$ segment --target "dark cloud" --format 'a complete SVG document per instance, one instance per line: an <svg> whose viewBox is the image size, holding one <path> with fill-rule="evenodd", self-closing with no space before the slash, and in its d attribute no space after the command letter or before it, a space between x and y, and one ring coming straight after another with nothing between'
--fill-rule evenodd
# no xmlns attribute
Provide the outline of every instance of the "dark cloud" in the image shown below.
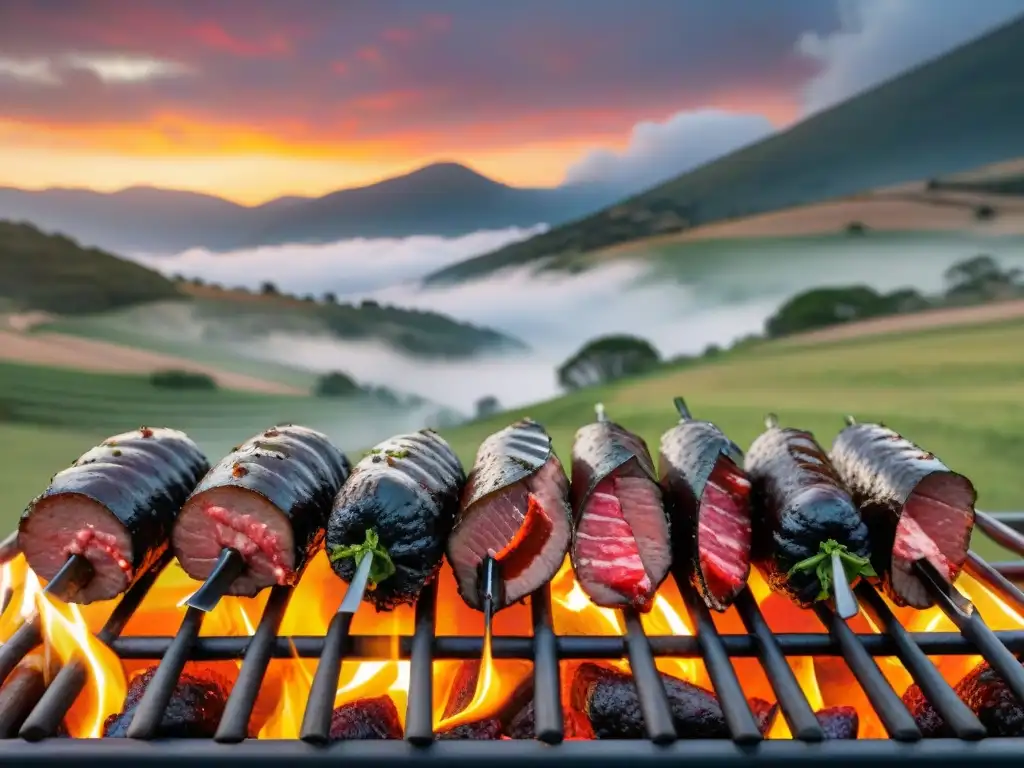
<svg viewBox="0 0 1024 768"><path fill-rule="evenodd" d="M436 135L458 128L461 140L478 144L623 132L640 119L665 116L678 110L785 93L796 109L801 84L817 71L818 64L796 53L796 43L804 33L828 35L840 24L834 5L820 0L717 0L713 3L660 0L521 0L506 2L392 0L337 2L333 0L208 0L200 4L166 0L21 0L0 5L0 58L23 61L77 54L156 58L177 63L189 73L146 81L109 83L88 70L61 71L62 86L0 76L0 117L62 124L147 122L160 115L177 115L197 121L248 125L294 142Z"/></svg>

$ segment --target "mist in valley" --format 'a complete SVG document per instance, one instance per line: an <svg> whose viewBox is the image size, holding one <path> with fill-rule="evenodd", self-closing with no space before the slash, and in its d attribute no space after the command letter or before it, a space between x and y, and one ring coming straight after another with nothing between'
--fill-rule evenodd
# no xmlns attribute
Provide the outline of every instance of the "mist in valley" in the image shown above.
<svg viewBox="0 0 1024 768"><path fill-rule="evenodd" d="M739 338L763 330L764 321L788 298L814 286L864 284L885 291L910 287L929 294L941 290L944 270L957 261L988 252L1007 266L1024 266L1024 239L995 240L965 236L901 235L694 243L649 251L636 250L633 258L602 262L578 274L517 267L470 283L424 287L419 278L440 267L531 235L529 230L503 230L450 239L432 237L382 241L361 240L318 246L288 246L222 255L191 251L174 258L142 259L165 272L254 289L267 280L292 293L335 291L339 301L377 300L383 304L441 312L459 320L500 330L528 343L530 352L449 360L432 360L409 355L378 342L349 342L325 334L276 332L237 344L235 352L249 358L316 372L342 370L360 382L415 394L468 415L477 399L492 394L505 406L523 405L558 395L555 367L587 341L607 333L631 333L649 339L666 358L700 352L710 344L726 346Z"/></svg>

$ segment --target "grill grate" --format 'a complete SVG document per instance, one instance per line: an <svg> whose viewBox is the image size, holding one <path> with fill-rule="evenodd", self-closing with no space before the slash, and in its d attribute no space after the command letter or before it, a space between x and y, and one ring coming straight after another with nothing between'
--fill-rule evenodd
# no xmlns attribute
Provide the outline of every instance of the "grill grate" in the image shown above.
<svg viewBox="0 0 1024 768"><path fill-rule="evenodd" d="M166 557L127 592L97 637L123 659L160 659L160 666L132 723L134 739L79 740L51 738L87 679L83 663L65 665L38 701L25 697L27 717L5 718L4 722L24 721L18 733L3 733L3 754L23 765L55 765L69 759L90 759L116 765L136 765L140 759L159 764L222 765L232 760L263 764L287 760L313 764L344 760L348 766L401 764L437 758L458 766L485 760L501 764L585 760L590 768L629 762L650 763L684 758L688 765L744 765L779 766L796 761L829 760L844 765L862 765L871 759L896 759L935 766L977 758L993 765L1019 764L1024 755L1024 739L985 738L985 729L927 657L941 655L980 655L1004 672L1010 687L1024 686L1024 669L1011 654L1024 653L1024 631L984 632L945 606L960 633L913 633L906 631L873 588L863 583L857 591L862 607L884 634L857 634L825 605L814 608L827 633L773 633L749 589L743 590L735 606L748 634L720 634L702 601L684 579L676 579L696 628L695 636L647 636L636 613L624 610L625 636L557 636L552 629L550 588L544 587L531 597L533 636L494 636L492 647L494 658L533 660L536 741L434 742L432 703L432 664L435 659L480 659L484 638L435 635L436 585L426 587L415 610L414 634L398 638L397 657L410 660L405 742L340 742L318 748L298 741L246 740L248 721L271 658L318 658L336 683L342 660L395 659L396 639L387 635L350 635L351 615L336 613L326 637L280 637L277 633L294 588L274 587L252 637L198 637L205 613L189 608L175 637L119 636L170 557ZM572 741L564 743L559 662L565 659L629 659L647 732L648 741ZM843 657L891 738L886 740L827 741L786 657L799 656ZM151 740L185 661L243 659L214 740ZM668 701L654 663L659 657L702 658L725 716L731 740L677 740ZM741 687L732 659L758 658L794 738L764 741ZM920 730L875 661L882 656L897 656L958 738L922 740ZM965 569L1017 610L1024 611L1024 592L973 553ZM10 671L40 640L39 623L29 620L0 649L0 671ZM330 714L336 685L325 692L311 691L307 715Z"/></svg>

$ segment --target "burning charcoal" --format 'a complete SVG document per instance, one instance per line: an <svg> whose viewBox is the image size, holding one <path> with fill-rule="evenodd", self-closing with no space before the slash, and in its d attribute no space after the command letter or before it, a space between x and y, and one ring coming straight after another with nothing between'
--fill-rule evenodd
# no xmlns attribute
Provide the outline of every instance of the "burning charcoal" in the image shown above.
<svg viewBox="0 0 1024 768"><path fill-rule="evenodd" d="M497 740L502 738L503 732L502 722L497 718L490 718L484 720L463 724L437 734L438 740Z"/></svg>
<svg viewBox="0 0 1024 768"><path fill-rule="evenodd" d="M814 714L824 731L826 739L843 740L857 739L859 728L859 717L857 712L853 707L843 706L823 708Z"/></svg>
<svg viewBox="0 0 1024 768"><path fill-rule="evenodd" d="M205 670L202 676L183 671L173 692L156 735L161 738L212 738L223 714L231 684L219 675ZM104 724L103 735L109 738L124 738L140 701L157 668L153 666L131 681L121 712L108 717Z"/></svg>
<svg viewBox="0 0 1024 768"><path fill-rule="evenodd" d="M492 717L456 726L437 734L440 739L473 739L477 740L498 739L506 732L512 722L529 705L531 710L529 726L531 732L524 738L533 738L532 700L533 696L533 684L532 677L527 677L516 689L505 703L501 711ZM451 718L465 710L473 700L479 677L480 661L474 660L461 663L450 690L443 715L443 719Z"/></svg>
<svg viewBox="0 0 1024 768"><path fill-rule="evenodd" d="M335 709L332 716L329 734L332 740L395 740L403 738L403 731L397 709L389 696L380 696L373 698L354 700Z"/></svg>
<svg viewBox="0 0 1024 768"><path fill-rule="evenodd" d="M982 662L964 677L954 688L955 692L974 713L985 727L990 737L1024 737L1024 709L1002 679L986 662ZM903 700L925 738L948 737L954 735L915 683L904 693Z"/></svg>
<svg viewBox="0 0 1024 768"><path fill-rule="evenodd" d="M597 739L645 739L645 731L638 694L631 675L586 662L578 668L572 684L571 701L572 707L587 714ZM681 738L697 738L704 739L729 738L730 734L720 704L712 692L661 672L661 678L667 693L677 734ZM763 733L770 727L777 712L777 705L753 698L749 703Z"/></svg>
<svg viewBox="0 0 1024 768"><path fill-rule="evenodd" d="M505 735L512 739L535 739L535 717L534 702L531 700L514 716L505 729ZM564 738L568 740L593 739L594 735L588 719L584 714L575 711L568 707L563 707L563 720Z"/></svg>

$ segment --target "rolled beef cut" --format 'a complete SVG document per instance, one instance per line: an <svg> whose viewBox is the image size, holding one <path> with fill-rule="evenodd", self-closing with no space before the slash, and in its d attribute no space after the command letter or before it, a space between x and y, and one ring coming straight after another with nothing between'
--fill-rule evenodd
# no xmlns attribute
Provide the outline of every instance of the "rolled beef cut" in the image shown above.
<svg viewBox="0 0 1024 768"><path fill-rule="evenodd" d="M952 471L935 456L923 450L894 431L878 424L851 424L836 437L830 455L835 468L851 492L869 528L873 544L872 564L882 579L885 592L897 605L925 609L934 603L913 569L914 562L925 558L949 584L956 580L966 560L975 521L976 491L969 479Z"/></svg>
<svg viewBox="0 0 1024 768"><path fill-rule="evenodd" d="M656 591L668 574L672 561L669 521L665 513L652 459L644 441L617 424L602 420L583 427L576 434L572 454L572 474L571 497L575 524L571 552L574 570L581 587L597 605L608 607L632 606L643 612L651 609Z"/></svg>
<svg viewBox="0 0 1024 768"><path fill-rule="evenodd" d="M709 607L718 611L726 610L746 584L751 564L752 522L749 496L751 485L742 469L743 453L719 428L710 422L693 419L680 398L676 404L684 418L661 437L659 471L666 509L670 517L677 568L684 567L686 576Z"/></svg>
<svg viewBox="0 0 1024 768"><path fill-rule="evenodd" d="M526 418L490 436L481 444L462 497L460 511L448 543L447 553L462 597L470 607L482 610L479 588L482 561L490 554L499 562L505 600L496 609L515 603L552 579L565 559L571 536L571 512L568 504L569 482L552 447L550 437L538 423Z"/></svg>
<svg viewBox="0 0 1024 768"><path fill-rule="evenodd" d="M143 427L138 430L116 435L85 453L68 468L56 473L47 489L29 504L19 523L18 544L33 572L49 582L72 554L87 557L94 570L92 578L67 599L82 604L111 599L125 592L166 550L170 533L181 506L209 468L208 461L193 441L184 433L173 429Z"/></svg>
<svg viewBox="0 0 1024 768"><path fill-rule="evenodd" d="M433 430L425 429L415 433L396 436L377 445L356 465L349 480L335 499L327 530L327 551L332 567L342 580L350 582L362 557L372 552L369 588L363 597L380 611L415 602L424 586L436 577L443 558L445 545L452 528L466 478L458 458L446 441Z"/></svg>
<svg viewBox="0 0 1024 768"><path fill-rule="evenodd" d="M200 582L208 577L224 547L238 550L246 561L246 568L230 586L227 594L252 597L268 586L296 583L310 555L322 544L326 520L333 499L351 470L347 458L323 434L302 426L281 425L254 436L226 456L203 479L184 505L171 535L174 552L185 572Z"/></svg>

